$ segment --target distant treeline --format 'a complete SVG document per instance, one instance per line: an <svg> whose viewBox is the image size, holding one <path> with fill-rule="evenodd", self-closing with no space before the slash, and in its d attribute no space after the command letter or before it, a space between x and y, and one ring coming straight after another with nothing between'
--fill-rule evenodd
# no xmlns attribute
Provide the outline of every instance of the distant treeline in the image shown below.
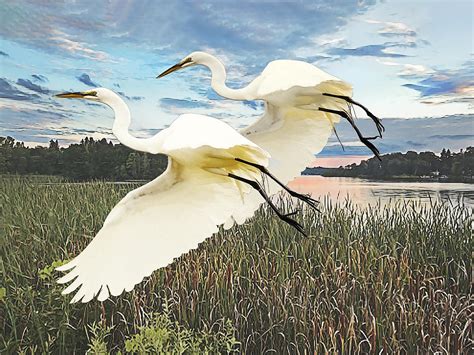
<svg viewBox="0 0 474 355"><path fill-rule="evenodd" d="M394 153L383 155L381 161L375 158L372 158L362 162L358 165L354 164L333 169L323 169L322 176L355 177L363 177L379 179L398 178L421 178L460 181L472 181L474 174L474 147L469 147L464 150L461 149L459 153L453 153L448 149L443 149L440 155L430 152L423 152L419 153L412 151L405 153ZM307 169L305 172L311 174L311 169Z"/></svg>
<svg viewBox="0 0 474 355"><path fill-rule="evenodd" d="M124 180L136 180L140 179L149 180L155 178L163 172L167 165L167 158L163 155L153 155L134 151L120 144L115 145L104 138L97 141L92 138L86 137L78 144L73 144L65 148L60 148L57 140L51 140L48 147L39 147L31 148L25 147L24 142L17 142L11 137L0 137L0 174L33 174L62 176L69 179L79 181L96 179L117 181Z"/></svg>
<svg viewBox="0 0 474 355"><path fill-rule="evenodd" d="M98 179L115 181L132 180L150 180L158 176L167 168L167 158L163 155L154 155L135 151L120 144L115 145L104 138L96 141L91 137L86 137L78 144L73 144L65 148L60 148L57 140L51 140L48 147L41 147L29 148L20 142L11 137L0 137L0 174L41 175L55 175L78 181ZM474 147L469 147L457 153L453 153L448 149L443 149L440 155L430 152L424 152L390 153L382 156L382 161L372 158L362 162L358 165L354 164L333 169L325 168L308 168L302 173L309 175L314 174L326 176L351 177L361 177L378 179L407 178L426 178L455 181L473 181L474 171Z"/></svg>

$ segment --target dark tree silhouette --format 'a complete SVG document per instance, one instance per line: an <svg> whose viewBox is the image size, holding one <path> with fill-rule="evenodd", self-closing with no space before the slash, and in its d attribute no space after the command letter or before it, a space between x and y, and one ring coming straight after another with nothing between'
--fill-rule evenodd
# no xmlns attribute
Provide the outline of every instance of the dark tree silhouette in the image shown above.
<svg viewBox="0 0 474 355"><path fill-rule="evenodd" d="M323 176L342 176L353 177L378 178L382 179L404 177L424 177L463 181L473 181L474 169L474 147L469 147L457 153L453 153L449 150L443 149L439 156L432 152L424 152L418 153L411 151L404 153L394 153L383 155L381 162L377 159L373 158L361 162L359 165L353 164L335 169L324 169Z"/></svg>
<svg viewBox="0 0 474 355"><path fill-rule="evenodd" d="M21 142L17 142L11 137L0 137L0 174L17 174L58 175L73 180L86 180L97 179L114 181L136 179L150 180L158 176L166 169L167 159L165 155L153 155L134 151L120 144L115 145L104 138L96 142L92 137L86 137L78 144L73 144L65 148L60 148L57 140L51 140L48 148L42 147L28 148Z"/></svg>

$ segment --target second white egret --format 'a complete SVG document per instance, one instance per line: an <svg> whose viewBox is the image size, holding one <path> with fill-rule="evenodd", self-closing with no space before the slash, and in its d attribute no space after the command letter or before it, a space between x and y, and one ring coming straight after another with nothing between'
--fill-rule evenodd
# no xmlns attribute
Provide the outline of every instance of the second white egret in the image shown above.
<svg viewBox="0 0 474 355"><path fill-rule="evenodd" d="M239 132L271 154L269 169L285 184L297 176L314 160L314 156L323 149L335 127L342 117L348 120L360 140L364 144L380 159L379 152L371 141L382 136L384 128L380 120L365 107L352 99L352 88L350 84L333 76L306 62L291 60L276 60L269 63L260 75L245 88L233 89L226 86L226 71L224 66L215 56L202 52L193 52L158 76L158 79L178 70L196 65L206 66L212 72L211 85L217 94L233 100L263 100L265 104L265 113L255 122ZM378 132L378 136L368 137L363 136L354 119L353 106L360 106L374 122ZM247 216L251 216L259 204L255 195L253 208L249 208L250 204L246 204L245 209L234 215L235 221L240 221ZM278 192L282 187L277 184L271 184L269 188L270 195Z"/></svg>

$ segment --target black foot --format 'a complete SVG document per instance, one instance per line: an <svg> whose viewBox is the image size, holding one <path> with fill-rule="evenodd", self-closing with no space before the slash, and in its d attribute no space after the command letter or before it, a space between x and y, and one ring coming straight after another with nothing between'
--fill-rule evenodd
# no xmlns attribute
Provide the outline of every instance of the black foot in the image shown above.
<svg viewBox="0 0 474 355"><path fill-rule="evenodd" d="M379 137L382 138L382 134L385 130L385 128L382 123L380 119L377 117L371 112L363 105L358 102L355 101L350 97L342 95L338 95L327 93L323 93L324 96L327 96L342 99L351 104L358 106L364 110L368 116L372 119L375 124L379 134Z"/></svg>
<svg viewBox="0 0 474 355"><path fill-rule="evenodd" d="M308 194L301 194L296 192L292 190L290 190L289 193L291 196L297 198L306 203L312 208L319 212L321 211L318 208L319 201L314 199Z"/></svg>
<svg viewBox="0 0 474 355"><path fill-rule="evenodd" d="M308 236L304 230L303 226L299 223L293 219L292 219L287 216L295 214L297 212L292 212L292 213L279 216L281 220L292 226L296 229L302 234L306 237Z"/></svg>
<svg viewBox="0 0 474 355"><path fill-rule="evenodd" d="M351 115L344 111L330 109L319 107L319 110L323 112L327 112L329 113L336 114L346 119L351 125L355 131L358 136L359 140L372 151L377 158L381 161L381 159L379 151L376 146L369 141L377 138L377 136L371 137L364 137L357 126L356 125Z"/></svg>

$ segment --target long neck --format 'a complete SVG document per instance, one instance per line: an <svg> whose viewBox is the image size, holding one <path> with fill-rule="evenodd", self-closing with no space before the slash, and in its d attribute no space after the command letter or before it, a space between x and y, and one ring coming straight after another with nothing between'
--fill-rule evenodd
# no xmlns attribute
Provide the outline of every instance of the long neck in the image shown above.
<svg viewBox="0 0 474 355"><path fill-rule="evenodd" d="M119 141L126 146L138 151L148 152L152 153L156 153L156 147L151 147L150 144L151 143L150 139L142 139L132 136L129 131L129 127L131 122L131 116L128 107L124 101L116 94L115 96L106 102L114 111L115 115L115 119L112 130L114 134Z"/></svg>
<svg viewBox="0 0 474 355"><path fill-rule="evenodd" d="M212 75L211 84L212 88L220 95L227 98L237 100L250 100L253 98L249 96L248 87L246 87L239 89L233 89L226 86L226 71L224 65L216 58L210 55L205 64L211 71Z"/></svg>

